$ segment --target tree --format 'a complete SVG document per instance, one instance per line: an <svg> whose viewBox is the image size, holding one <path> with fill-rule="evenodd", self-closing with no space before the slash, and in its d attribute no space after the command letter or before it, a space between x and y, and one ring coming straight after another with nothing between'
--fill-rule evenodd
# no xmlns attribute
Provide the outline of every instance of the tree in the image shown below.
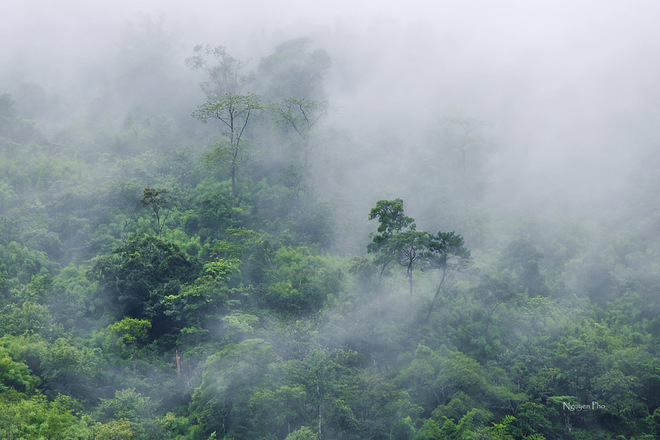
<svg viewBox="0 0 660 440"><path fill-rule="evenodd" d="M5 348L0 346L0 393L4 393L12 388L19 392L31 392L38 385L40 381L38 377L32 375L28 366L23 363L14 361Z"/></svg>
<svg viewBox="0 0 660 440"><path fill-rule="evenodd" d="M512 272L514 289L521 292L528 291L531 296L548 296L549 290L545 283L544 277L540 269L540 262L543 257L542 253L536 249L534 245L525 239L515 239L504 249L500 261L502 268L506 269Z"/></svg>
<svg viewBox="0 0 660 440"><path fill-rule="evenodd" d="M475 297L481 301L483 308L485 322L484 327L484 342L488 344L489 334L489 329L495 312L498 307L508 302L512 302L520 297L520 294L512 290L507 282L499 279L492 275L484 275L480 282L475 288Z"/></svg>
<svg viewBox="0 0 660 440"><path fill-rule="evenodd" d="M397 260L397 251L396 246L393 246L392 239L394 235L400 233L408 228L414 229L415 225L413 218L404 215L403 200L398 198L392 201L386 200L379 200L375 207L371 209L369 216L369 220L378 219L379 225L377 230L380 234L372 235L372 242L368 246L368 252L375 254L375 261L380 267L377 290L379 292L383 275L388 265Z"/></svg>
<svg viewBox="0 0 660 440"><path fill-rule="evenodd" d="M162 235L162 230L167 219L167 213L165 210L168 203L168 197L167 199L168 190L160 188L159 189L153 188L145 188L143 192L143 196L140 202L143 207L149 207L152 211L153 216L156 220L158 235L159 239Z"/></svg>
<svg viewBox="0 0 660 440"><path fill-rule="evenodd" d="M326 262L319 256L314 254L306 247L282 247L274 253L271 269L267 271L267 282L263 287L264 293L262 299L265 305L285 315L300 316L317 312L323 305L327 298L341 290L341 272L332 270Z"/></svg>
<svg viewBox="0 0 660 440"><path fill-rule="evenodd" d="M424 258L428 266L441 272L441 278L432 301L427 312L426 321L428 321L446 278L447 273L452 270L459 270L467 266L470 260L470 251L464 245L463 237L453 232L439 232L435 235L429 233L424 254Z"/></svg>
<svg viewBox="0 0 660 440"><path fill-rule="evenodd" d="M409 230L393 234L389 241L389 246L392 248L397 260L398 264L406 268L406 275L409 285L409 298L412 305L413 289L413 278L415 266L423 260L425 252L428 246L429 236L428 232L416 231L414 223Z"/></svg>
<svg viewBox="0 0 660 440"><path fill-rule="evenodd" d="M124 318L123 320L116 322L108 327L110 334L116 335L123 343L132 347L132 358L133 368L135 371L136 363L135 358L137 347L148 339L148 333L152 326L150 321L131 318Z"/></svg>
<svg viewBox="0 0 660 440"><path fill-rule="evenodd" d="M166 295L177 293L181 284L191 282L196 279L200 269L198 260L185 253L176 245L148 235L137 235L130 238L127 243L115 249L111 254L98 259L88 274L91 280L97 280L114 301L107 306L116 308L116 303L122 304L123 310L114 310L117 315L140 319L148 318L155 322L155 333L171 330L170 325L163 313L163 299Z"/></svg>
<svg viewBox="0 0 660 440"><path fill-rule="evenodd" d="M298 145L303 154L303 166L305 171L309 173L310 163L309 156L313 146L311 138L313 130L320 120L327 114L328 108L328 104L323 101L318 101L305 97L301 98L293 97L288 97L279 102L271 105L278 118L276 122L282 127L288 129L293 130L298 139Z"/></svg>
<svg viewBox="0 0 660 440"><path fill-rule="evenodd" d="M286 436L285 440L319 440L319 435L309 428L305 426L303 426L298 429L292 432Z"/></svg>
<svg viewBox="0 0 660 440"><path fill-rule="evenodd" d="M235 345L231 345L209 357L204 366L200 384L193 393L191 407L203 429L208 434L217 431L219 438L251 438L240 434L245 432L251 419L251 413L249 403L251 396L258 390L266 386L269 365L280 361L279 357L274 353L271 345L261 339L247 339Z"/></svg>
<svg viewBox="0 0 660 440"><path fill-rule="evenodd" d="M273 390L268 389L260 390L254 393L250 400L250 406L254 412L254 419L262 422L259 431L265 433L277 433L279 438L286 436L294 436L291 438L305 438L294 435L300 430L291 431L296 427L305 422L307 413L305 404L307 397L305 390L298 384L292 385L282 385ZM316 438L316 434L311 429L304 427Z"/></svg>
<svg viewBox="0 0 660 440"><path fill-rule="evenodd" d="M203 91L206 95L209 101L216 101L223 98L228 94L238 94L242 92L243 88L254 80L254 76L244 72L244 66L242 62L231 56L223 46L198 45L193 49L194 55L186 60L186 65L193 70L200 70L204 72L207 77L200 85Z"/></svg>
<svg viewBox="0 0 660 440"><path fill-rule="evenodd" d="M96 398L98 380L102 375L102 371L99 365L101 360L101 349L92 349L85 347L79 348L72 345L70 341L64 338L59 338L54 343L49 345L41 358L40 374L44 381L44 386L47 390L47 396L53 397L59 394L66 394L83 400L90 401Z"/></svg>
<svg viewBox="0 0 660 440"><path fill-rule="evenodd" d="M303 37L286 41L277 46L274 53L262 59L259 64L258 71L263 93L271 99L279 99L287 97L320 99L323 94L322 82L332 63L328 54L324 49L308 50L313 40Z"/></svg>
<svg viewBox="0 0 660 440"><path fill-rule="evenodd" d="M431 268L441 271L441 279L427 315L428 320L444 283L448 271L452 269L460 269L468 263L470 258L470 251L465 248L463 238L453 232L439 232L435 235L425 231L417 231L414 219L404 215L403 201L398 198L392 201L382 200L370 211L369 219L379 219L378 235L373 235L373 240L368 246L368 252L377 254L376 261L381 267L379 278L379 284L383 273L388 264L395 261L406 268L406 275L409 283L410 299L412 302L414 268L419 265L423 269Z"/></svg>
<svg viewBox="0 0 660 440"><path fill-rule="evenodd" d="M243 92L245 86L253 82L254 76L244 72L244 64L229 54L223 46L203 46L199 45L194 48L194 55L186 60L186 64L193 70L202 70L208 77L201 83L201 87L207 97L207 101L198 107L193 113L193 117L205 123L214 119L220 121L225 128L223 132L224 140L217 143L211 158L218 161L229 168L231 178L233 207L236 207L237 196L236 187L237 171L245 158L244 152L241 143L246 128L255 112L262 109L258 95Z"/></svg>
<svg viewBox="0 0 660 440"><path fill-rule="evenodd" d="M220 259L204 265L200 275L193 283L184 285L178 293L165 296L163 301L167 308L164 313L172 318L175 323L188 329L195 329L202 332L207 330L202 330L209 321L217 323L221 315L227 312L230 290L229 281L240 276L239 266L240 260L234 259L228 260Z"/></svg>
<svg viewBox="0 0 660 440"><path fill-rule="evenodd" d="M227 92L220 98L208 101L199 106L192 116L204 123L214 119L220 121L226 130L222 133L226 140L218 142L213 154L213 158L229 168L231 180L233 206L236 207L237 198L236 181L238 169L246 158L242 143L244 133L254 113L262 109L259 98L255 95L243 95L232 92Z"/></svg>
<svg viewBox="0 0 660 440"><path fill-rule="evenodd" d="M353 365L356 361L358 356L356 352L348 350L313 349L299 362L292 363L291 374L293 379L304 388L309 410L309 425L315 417L315 430L320 438L345 438L343 434L356 426L357 420L349 404L357 391L353 382L356 372Z"/></svg>
<svg viewBox="0 0 660 440"><path fill-rule="evenodd" d="M128 436L116 437L93 436L92 429L92 420L86 416L79 417L74 399L64 395L61 395L51 402L43 394L36 394L29 397L12 391L0 393L0 437L4 439L88 439L92 438L101 439L124 439L133 438Z"/></svg>

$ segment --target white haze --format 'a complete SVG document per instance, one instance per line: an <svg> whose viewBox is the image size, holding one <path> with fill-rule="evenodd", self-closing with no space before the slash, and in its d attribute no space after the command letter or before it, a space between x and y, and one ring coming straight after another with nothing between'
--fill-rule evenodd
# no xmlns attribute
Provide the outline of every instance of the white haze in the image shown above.
<svg viewBox="0 0 660 440"><path fill-rule="evenodd" d="M350 135L352 144L365 149L355 170L371 188L392 183L379 180L397 166L411 167L406 152L428 147L423 130L445 116L473 117L488 123L489 172L487 198L492 205L515 209L528 206L540 213L548 209L574 209L604 205L626 195L631 175L658 142L660 79L660 3L653 1L345 1L159 1L91 1L5 0L0 3L0 90L11 92L17 80L32 81L60 93L73 93L88 72L110 67L127 24L148 16L162 20L167 30L177 37L181 66L195 44L224 45L233 55L256 63L286 39L307 36L330 54L333 64L327 85L328 99L340 111L331 123ZM397 145L381 156L380 143L387 134L393 134Z"/></svg>

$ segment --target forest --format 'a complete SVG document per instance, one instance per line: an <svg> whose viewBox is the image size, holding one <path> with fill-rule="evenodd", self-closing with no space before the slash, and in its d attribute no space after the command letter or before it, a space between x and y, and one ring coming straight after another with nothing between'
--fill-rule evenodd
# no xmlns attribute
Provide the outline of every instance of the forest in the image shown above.
<svg viewBox="0 0 660 440"><path fill-rule="evenodd" d="M591 81L592 108L585 93L567 91L577 102L561 110L571 123L541 115L519 119L471 109L462 85L426 86L428 81L471 81L467 70L441 77L428 72L419 79L379 76L390 64L349 38L330 38L325 28L270 35L258 45L246 30L222 41L187 43L166 18L149 15L127 21L121 34L90 57L103 63L75 63L45 71L23 53L0 76L0 439L386 440L660 439L660 163L657 91L644 89L660 66L643 65L647 80L613 91L615 113L603 114L598 126L591 110L611 108L597 93L626 75ZM402 44L412 60L421 55L408 38ZM605 62L595 56L582 66L596 71ZM538 144L539 150L522 154L516 144ZM563 152L582 141L587 145L582 153ZM578 125L586 132L600 127L594 136L574 134ZM465 105L434 106L435 100ZM61 72L76 70L67 83ZM372 27L397 25L385 20Z"/></svg>

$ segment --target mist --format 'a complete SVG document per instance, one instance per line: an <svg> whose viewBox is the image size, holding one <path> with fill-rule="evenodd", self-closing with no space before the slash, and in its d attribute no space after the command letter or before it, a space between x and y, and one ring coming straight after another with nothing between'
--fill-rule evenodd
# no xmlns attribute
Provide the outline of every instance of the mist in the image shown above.
<svg viewBox="0 0 660 440"><path fill-rule="evenodd" d="M196 1L183 6L177 2L133 3L68 1L63 3L8 1L2 7L4 44L0 52L3 89L14 92L20 83L33 82L66 101L95 89L127 60L116 57L134 30L136 39L157 31L170 42L167 64L155 66L180 80L172 86L189 94L195 93L192 74L183 81L184 61L196 44L223 45L236 57L254 66L284 40L305 36L329 53L333 64L326 83L327 99L337 110L333 123L358 144L364 161L355 168L365 183L380 186L379 176L391 175L390 168L413 167L404 151L434 149L426 133L444 117L466 117L485 122L490 133L482 148L488 150L488 199L495 205L534 210L571 209L626 196L628 178L657 140L652 128L658 119L656 79L659 69L657 32L653 18L659 7L650 1L624 5L614 2L531 4L520 2L412 2L405 6L382 2L377 8L367 4L289 2L273 8L256 1L236 4ZM155 101L159 92L174 93L178 90L148 90ZM387 126L386 138L373 137Z"/></svg>

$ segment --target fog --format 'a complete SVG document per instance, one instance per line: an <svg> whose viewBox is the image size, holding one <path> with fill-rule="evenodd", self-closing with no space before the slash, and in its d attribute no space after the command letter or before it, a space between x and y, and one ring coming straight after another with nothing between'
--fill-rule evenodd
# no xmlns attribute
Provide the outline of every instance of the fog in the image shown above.
<svg viewBox="0 0 660 440"><path fill-rule="evenodd" d="M480 200L489 206L534 215L567 209L593 215L629 196L631 179L658 141L654 128L660 116L657 107L660 40L656 20L660 7L654 2L542 2L504 1L433 2L429 1L395 2L267 2L163 1L157 2L7 1L0 6L3 24L0 28L0 88L15 95L21 83L37 83L66 103L59 113L77 114L76 105L87 106L110 81L116 81L130 56L131 44L150 35L170 45L155 69L160 69L159 78L168 76L173 90L145 87L139 92L186 115L200 100L198 80L183 64L196 44L220 45L253 68L282 41L307 36L331 56L332 66L325 83L327 98L335 110L329 124L347 136L333 146L335 154L352 162L341 183L361 186L350 191L356 195L367 188L363 201L403 194L418 194L413 204L424 204L417 191L391 180L392 174L415 174L423 152L439 148L429 133L440 130L444 118L464 118L479 121L479 146L467 155L481 154L479 169L485 190Z"/></svg>

